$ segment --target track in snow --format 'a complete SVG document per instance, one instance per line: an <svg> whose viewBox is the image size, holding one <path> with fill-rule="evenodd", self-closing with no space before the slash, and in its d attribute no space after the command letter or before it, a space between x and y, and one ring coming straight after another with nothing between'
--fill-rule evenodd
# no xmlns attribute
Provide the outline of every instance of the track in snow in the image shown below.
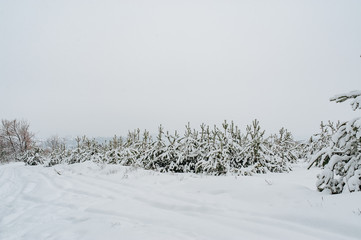
<svg viewBox="0 0 361 240"><path fill-rule="evenodd" d="M361 197L360 193L331 196L318 193L313 186L317 170L307 171L301 168L289 174L273 174L244 177L227 176L217 177L186 174L163 174L119 166L99 165L92 163L58 166L50 168L24 166L20 163L0 165L0 239L8 240L23 239L149 239L302 239L358 239L361 234L361 217L356 210L360 207Z"/></svg>

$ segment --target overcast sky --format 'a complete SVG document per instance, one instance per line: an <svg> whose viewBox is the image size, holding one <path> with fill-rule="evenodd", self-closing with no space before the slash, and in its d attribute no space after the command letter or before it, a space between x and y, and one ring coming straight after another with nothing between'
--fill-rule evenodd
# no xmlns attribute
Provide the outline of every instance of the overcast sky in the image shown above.
<svg viewBox="0 0 361 240"><path fill-rule="evenodd" d="M318 131L320 120L347 120L361 114L352 110L348 103L338 104L328 101L335 94L361 89L361 0L289 1L252 0L246 1L150 0L92 0L12 1L0 0L0 119L25 119L30 122L32 131L42 138L56 134L61 136L72 135L104 136L125 135L129 129L140 128L155 132L160 123L170 130L182 130L189 120L193 127L198 127L200 123L219 124L225 119L234 121L243 128L257 117L267 133L275 132L283 126L290 130L298 137L306 137Z"/></svg>

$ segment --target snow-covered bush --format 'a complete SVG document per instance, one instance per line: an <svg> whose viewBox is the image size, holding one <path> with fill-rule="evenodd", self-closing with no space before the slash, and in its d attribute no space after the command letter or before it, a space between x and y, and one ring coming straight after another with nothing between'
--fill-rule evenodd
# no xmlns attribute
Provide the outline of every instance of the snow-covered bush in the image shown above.
<svg viewBox="0 0 361 240"><path fill-rule="evenodd" d="M361 118L357 118L342 124L332 138L331 144L319 152L319 157L325 159L326 157L329 159L322 173L318 175L318 179L316 184L319 191L328 191L334 194L344 192L348 192L361 191ZM349 93L338 95L332 98L331 101L342 102L351 99L352 110L361 109L361 91L354 91Z"/></svg>
<svg viewBox="0 0 361 240"><path fill-rule="evenodd" d="M27 165L35 166L36 165L40 165L44 164L45 161L44 154L42 154L42 150L39 148L36 147L32 149L27 151L21 156L19 160L23 161Z"/></svg>

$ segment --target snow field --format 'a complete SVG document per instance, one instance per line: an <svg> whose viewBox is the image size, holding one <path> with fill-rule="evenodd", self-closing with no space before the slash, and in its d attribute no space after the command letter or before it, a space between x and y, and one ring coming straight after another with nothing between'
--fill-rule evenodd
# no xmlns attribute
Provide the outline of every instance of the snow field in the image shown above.
<svg viewBox="0 0 361 240"><path fill-rule="evenodd" d="M67 240L78 239L221 239L341 239L361 239L361 193L327 195L316 191L315 182L319 169L306 170L302 165L294 166L295 170L290 173L257 175L249 177L239 176L213 176L190 174L172 174L149 171L116 165L97 164L89 162L79 164L63 165L47 168L41 166L29 167L20 162L0 166L0 240L31 239Z"/></svg>

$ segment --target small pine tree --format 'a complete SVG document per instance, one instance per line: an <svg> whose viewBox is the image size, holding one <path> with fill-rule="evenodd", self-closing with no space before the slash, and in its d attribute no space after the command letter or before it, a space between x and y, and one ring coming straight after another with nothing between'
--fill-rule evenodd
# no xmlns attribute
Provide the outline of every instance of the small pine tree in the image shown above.
<svg viewBox="0 0 361 240"><path fill-rule="evenodd" d="M241 154L243 157L243 161L242 165L246 168L251 168L251 172L262 173L267 172L266 163L269 153L266 142L265 143L264 137L265 131L261 131L261 128L257 119L252 122L252 125L248 125L246 129L246 138L247 142Z"/></svg>
<svg viewBox="0 0 361 240"><path fill-rule="evenodd" d="M227 143L226 135L225 135L228 125L223 125L225 131L224 133L215 126L213 131L211 131L212 136L211 139L211 144L207 155L205 159L201 160L197 165L199 167L205 172L217 175L225 174L229 172L231 164L230 165L231 158Z"/></svg>
<svg viewBox="0 0 361 240"><path fill-rule="evenodd" d="M137 165L140 154L139 153L139 147L141 146L140 137L140 130L138 129L133 131L133 132L129 131L124 146L119 149L119 159L117 160L119 164L127 166Z"/></svg>
<svg viewBox="0 0 361 240"><path fill-rule="evenodd" d="M180 141L181 139L176 130L174 134L174 135L169 134L167 130L166 137L166 138L168 142L166 146L166 150L162 155L162 159L167 159L168 163L164 170L166 171L177 172L184 172L184 168L183 167L179 162L180 157L181 153L180 148L181 146Z"/></svg>
<svg viewBox="0 0 361 240"><path fill-rule="evenodd" d="M184 137L180 140L181 142L181 146L180 144L179 151L180 151L177 163L181 169L182 168L183 168L183 172L194 172L196 168L197 163L200 159L201 152L199 138L198 140L199 133L195 130L192 131L191 127L189 122L186 126L186 131L185 129Z"/></svg>
<svg viewBox="0 0 361 240"><path fill-rule="evenodd" d="M321 131L311 137L307 144L307 161L310 162L308 169L312 167L312 166L323 167L327 164L332 154L329 154L333 151L329 147L332 142L332 137L337 131L340 127L340 123L339 120L336 124L328 120L328 125L321 122L320 127Z"/></svg>
<svg viewBox="0 0 361 240"><path fill-rule="evenodd" d="M165 169L169 160L164 153L166 152L166 145L163 138L164 134L164 130L161 124L158 129L158 134L156 140L151 144L150 148L144 155L144 160L143 158L144 163L144 167L147 169L165 171Z"/></svg>
<svg viewBox="0 0 361 240"><path fill-rule="evenodd" d="M341 124L337 132L333 135L332 140L329 146L320 152L329 157L329 160L325 166L323 172L316 177L318 178L316 185L319 191L324 191L326 190L334 194L346 191L352 192L357 191L361 191L361 118L357 118ZM354 91L349 93L335 96L329 100L337 102L343 102L349 99L351 100L352 110L361 109L361 91Z"/></svg>
<svg viewBox="0 0 361 240"><path fill-rule="evenodd" d="M296 147L297 145L293 138L291 133L284 128L279 129L279 135L275 134L272 135L266 140L269 145L269 151L270 155L268 157L269 161L266 164L268 169L272 172L287 172L291 170L290 163L295 163L297 159Z"/></svg>
<svg viewBox="0 0 361 240"><path fill-rule="evenodd" d="M36 165L40 165L44 164L45 159L43 158L44 154L42 154L42 150L40 148L36 147L35 147L32 149L27 151L22 155L21 160L25 162L26 165L34 166Z"/></svg>

